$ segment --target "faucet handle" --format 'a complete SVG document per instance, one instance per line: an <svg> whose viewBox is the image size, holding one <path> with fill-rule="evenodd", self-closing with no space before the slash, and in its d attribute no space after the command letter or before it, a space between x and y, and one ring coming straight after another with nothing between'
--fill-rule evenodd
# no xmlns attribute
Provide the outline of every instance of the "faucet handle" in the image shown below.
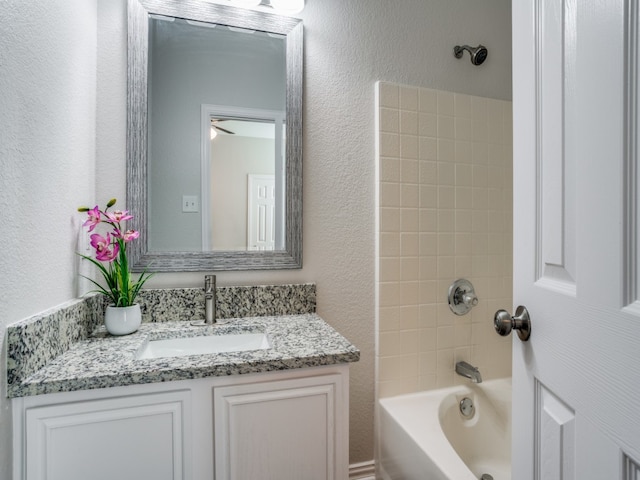
<svg viewBox="0 0 640 480"><path fill-rule="evenodd" d="M461 300L464 304L470 307L476 306L478 303L478 299L474 292L472 290L471 292L465 293L462 295Z"/></svg>

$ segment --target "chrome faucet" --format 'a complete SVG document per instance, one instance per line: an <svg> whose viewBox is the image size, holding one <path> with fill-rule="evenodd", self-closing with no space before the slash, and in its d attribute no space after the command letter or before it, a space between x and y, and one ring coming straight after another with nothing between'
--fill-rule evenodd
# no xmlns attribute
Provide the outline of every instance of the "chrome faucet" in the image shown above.
<svg viewBox="0 0 640 480"><path fill-rule="evenodd" d="M205 324L212 324L216 323L216 275L205 275L205 284L204 288L205 300Z"/></svg>
<svg viewBox="0 0 640 480"><path fill-rule="evenodd" d="M455 371L457 374L470 379L474 383L481 383L482 381L481 375L478 368L473 366L465 361L461 361L456 363L455 367Z"/></svg>

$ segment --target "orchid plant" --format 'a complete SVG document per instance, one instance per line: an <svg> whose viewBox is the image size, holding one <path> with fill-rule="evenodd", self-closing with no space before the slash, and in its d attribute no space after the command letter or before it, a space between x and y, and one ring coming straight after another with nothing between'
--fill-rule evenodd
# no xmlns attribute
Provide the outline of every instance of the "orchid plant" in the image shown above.
<svg viewBox="0 0 640 480"><path fill-rule="evenodd" d="M91 209L87 207L79 207L78 212L87 212L88 218L84 223L82 227L88 227L88 233L93 232L99 224L107 224L111 230L104 236L97 232L90 235L90 244L95 250L95 259L89 256L80 255L85 259L90 261L98 268L104 279L106 287L91 278L85 277L98 287L96 291L106 295L115 307L125 307L133 305L142 285L153 275L144 271L134 283L128 264L127 253L127 244L139 237L139 232L134 230L125 230L123 224L134 217L126 210L108 210L116 204L116 199L110 199L103 211L97 205Z"/></svg>

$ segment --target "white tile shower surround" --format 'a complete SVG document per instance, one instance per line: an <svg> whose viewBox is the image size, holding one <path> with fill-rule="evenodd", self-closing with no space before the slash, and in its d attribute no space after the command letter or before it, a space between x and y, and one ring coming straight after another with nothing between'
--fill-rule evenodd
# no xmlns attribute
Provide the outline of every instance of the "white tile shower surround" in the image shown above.
<svg viewBox="0 0 640 480"><path fill-rule="evenodd" d="M377 126L378 132L377 199L377 385L379 397L450 386L466 380L453 374L455 361L465 360L479 367L484 379L511 375L511 337L501 338L493 330L493 314L499 308L512 308L512 121L511 102L429 89L380 82L377 86ZM448 309L447 294L450 283L460 277L472 280L480 302L469 314L458 317Z"/></svg>

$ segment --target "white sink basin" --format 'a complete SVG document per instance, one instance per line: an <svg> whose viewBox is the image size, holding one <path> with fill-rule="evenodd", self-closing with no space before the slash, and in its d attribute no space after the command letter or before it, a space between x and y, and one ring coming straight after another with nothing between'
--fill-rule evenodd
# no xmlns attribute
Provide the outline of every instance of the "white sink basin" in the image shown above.
<svg viewBox="0 0 640 480"><path fill-rule="evenodd" d="M141 349L137 356L138 359L150 359L168 357L175 357L192 355L209 354L266 349L271 348L266 333L249 333L218 335L201 336L158 340L151 340Z"/></svg>

